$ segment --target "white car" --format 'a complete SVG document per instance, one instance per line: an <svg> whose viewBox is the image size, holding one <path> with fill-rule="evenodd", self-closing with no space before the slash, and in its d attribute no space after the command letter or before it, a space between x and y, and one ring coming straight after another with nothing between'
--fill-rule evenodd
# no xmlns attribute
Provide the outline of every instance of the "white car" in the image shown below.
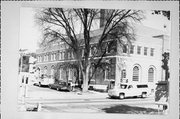
<svg viewBox="0 0 180 119"><path fill-rule="evenodd" d="M128 97L141 96L143 98L147 97L150 93L151 92L150 89L149 89L147 84L130 84L122 83L118 86L116 86L112 89L108 90L108 93L109 97L119 97L121 99L125 99L123 98Z"/></svg>
<svg viewBox="0 0 180 119"><path fill-rule="evenodd" d="M38 79L38 86L48 86L50 84L54 83L53 79L51 78L45 77L47 76L43 76L39 78Z"/></svg>

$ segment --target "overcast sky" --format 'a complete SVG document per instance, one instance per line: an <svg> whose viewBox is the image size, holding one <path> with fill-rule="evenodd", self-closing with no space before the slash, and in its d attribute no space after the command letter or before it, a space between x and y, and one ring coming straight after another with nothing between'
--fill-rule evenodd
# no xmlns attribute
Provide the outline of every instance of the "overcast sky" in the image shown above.
<svg viewBox="0 0 180 119"><path fill-rule="evenodd" d="M32 8L24 8L22 7L20 11L20 40L19 45L20 49L28 49L29 52L35 52L38 47L38 41L40 40L41 36L41 32L36 24L35 25L34 18L35 10ZM142 20L143 25L146 26L162 30L167 31L165 32L170 33L170 24L171 26L169 19L168 21L166 17L159 15L153 15L148 11L147 10L146 18L143 22ZM164 25L168 26L167 27L165 30Z"/></svg>

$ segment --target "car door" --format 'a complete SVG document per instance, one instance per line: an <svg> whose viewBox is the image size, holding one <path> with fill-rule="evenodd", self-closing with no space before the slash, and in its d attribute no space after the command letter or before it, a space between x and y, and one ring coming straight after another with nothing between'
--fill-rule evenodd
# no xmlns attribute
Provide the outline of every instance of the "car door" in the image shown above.
<svg viewBox="0 0 180 119"><path fill-rule="evenodd" d="M128 85L128 88L127 86L125 96L129 97L134 96L135 91L132 89L134 89L133 85Z"/></svg>

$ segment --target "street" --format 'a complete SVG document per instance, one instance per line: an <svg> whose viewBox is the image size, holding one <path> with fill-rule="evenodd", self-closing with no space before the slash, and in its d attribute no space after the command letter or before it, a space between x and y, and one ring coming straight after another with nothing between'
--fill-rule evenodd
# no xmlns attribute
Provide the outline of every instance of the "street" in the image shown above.
<svg viewBox="0 0 180 119"><path fill-rule="evenodd" d="M90 91L86 93L75 92L61 91L54 90L47 87L29 86L28 87L27 91L27 95L25 98L25 103L26 107L35 107L40 106L41 110L39 111L56 112L70 112L83 113L81 112L89 113L93 112L94 113L141 113L155 114L159 111L156 109L158 109L156 105L154 105L154 99L153 97L141 98L130 98L122 100L118 99L111 99L109 98L107 93L98 92L92 91ZM19 99L19 106L23 104L20 98Z"/></svg>

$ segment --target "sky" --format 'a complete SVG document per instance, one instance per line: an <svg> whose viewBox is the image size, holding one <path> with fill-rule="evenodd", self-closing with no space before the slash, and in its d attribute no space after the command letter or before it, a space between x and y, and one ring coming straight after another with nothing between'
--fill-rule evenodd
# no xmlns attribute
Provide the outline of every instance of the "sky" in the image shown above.
<svg viewBox="0 0 180 119"><path fill-rule="evenodd" d="M22 7L20 11L20 36L19 45L19 49L27 49L29 53L30 52L36 52L36 51L38 48L38 41L40 41L41 37L41 32L38 26L35 22L34 17L35 13L35 9L27 7ZM147 11L146 14L146 19L143 21L142 22L143 25L146 26L161 30L162 30L170 34L171 23L170 22L167 18L161 15L152 15L150 11ZM166 28L164 28L164 25L166 25Z"/></svg>
<svg viewBox="0 0 180 119"><path fill-rule="evenodd" d="M20 38L19 45L20 49L28 49L29 52L35 52L38 47L38 43L37 43L40 39L41 35L41 31L40 31L38 26L35 23L34 16L35 12L34 9L30 8L21 8L20 13L21 11L20 16Z"/></svg>

